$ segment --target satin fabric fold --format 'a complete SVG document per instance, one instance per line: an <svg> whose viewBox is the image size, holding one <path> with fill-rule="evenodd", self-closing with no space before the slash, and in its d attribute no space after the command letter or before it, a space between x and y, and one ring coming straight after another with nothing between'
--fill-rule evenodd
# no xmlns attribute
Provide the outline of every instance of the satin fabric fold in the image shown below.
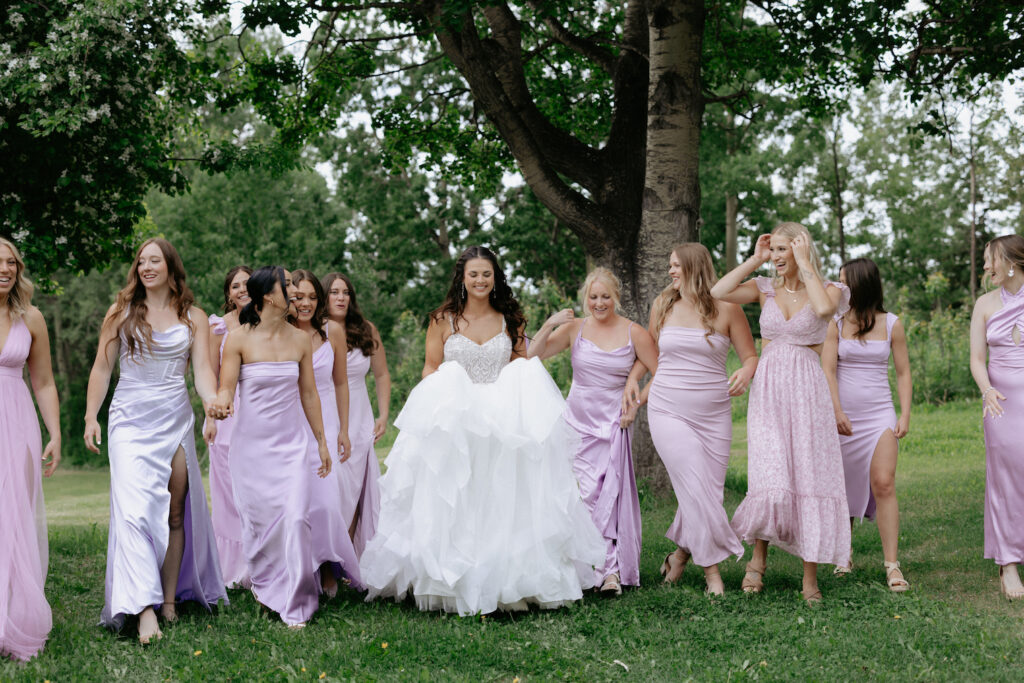
<svg viewBox="0 0 1024 683"><path fill-rule="evenodd" d="M342 513L348 525L358 516L353 541L357 556L361 556L368 542L377 531L380 503L380 492L379 488L380 468L374 447L374 418L365 378L371 366L371 358L364 355L360 349L352 349L347 352L347 367L349 391L349 435L352 446L352 456L339 466L338 481L341 491Z"/></svg>

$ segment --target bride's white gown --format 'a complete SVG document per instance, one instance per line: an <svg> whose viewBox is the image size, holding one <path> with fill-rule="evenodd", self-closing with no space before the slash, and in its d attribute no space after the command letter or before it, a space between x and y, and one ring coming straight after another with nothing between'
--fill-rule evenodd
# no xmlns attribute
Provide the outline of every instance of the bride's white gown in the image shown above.
<svg viewBox="0 0 1024 683"><path fill-rule="evenodd" d="M385 462L388 471L380 478L381 506L377 533L368 544L360 561L361 576L369 589L368 601L380 595L401 600L411 591L421 610L444 610L465 615L526 608L528 602L551 609L582 598L582 589L594 586L594 566L604 562L604 542L580 497L571 464L578 437L562 418L565 404L559 390L538 359L509 361L512 342L505 331L481 345L459 334L450 334L444 345L444 364L415 387L395 423L402 431Z"/></svg>

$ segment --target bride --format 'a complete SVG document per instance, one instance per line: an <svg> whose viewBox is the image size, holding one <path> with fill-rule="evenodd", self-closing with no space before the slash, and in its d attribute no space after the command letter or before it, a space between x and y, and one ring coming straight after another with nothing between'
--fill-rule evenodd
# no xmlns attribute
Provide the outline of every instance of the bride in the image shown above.
<svg viewBox="0 0 1024 683"><path fill-rule="evenodd" d="M577 436L561 417L566 403L538 359L525 360L524 317L493 252L477 245L460 254L445 303L430 315L423 380L414 388L395 424L402 430L385 463L388 471L380 478L381 504L378 530L362 556L360 570L371 599L380 595L401 600L411 591L420 610L443 610L463 615L525 609L528 603L551 609L582 598L582 590L594 586L593 566L604 561L604 543L581 499L571 467Z"/></svg>

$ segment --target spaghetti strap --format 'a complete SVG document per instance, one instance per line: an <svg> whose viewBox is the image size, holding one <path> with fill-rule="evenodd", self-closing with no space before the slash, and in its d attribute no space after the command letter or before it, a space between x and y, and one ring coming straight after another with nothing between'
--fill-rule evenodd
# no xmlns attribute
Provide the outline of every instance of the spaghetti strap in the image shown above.
<svg viewBox="0 0 1024 683"><path fill-rule="evenodd" d="M634 324L631 320L629 326L627 330L627 347L633 347L632 332L632 328Z"/></svg>
<svg viewBox="0 0 1024 683"><path fill-rule="evenodd" d="M578 331L576 339L577 343L582 337L582 333L584 325L585 327L587 317L584 317L581 322L581 324Z"/></svg>
<svg viewBox="0 0 1024 683"><path fill-rule="evenodd" d="M453 316L449 315L445 317L449 324L450 333L454 335L455 331L453 321Z"/></svg>

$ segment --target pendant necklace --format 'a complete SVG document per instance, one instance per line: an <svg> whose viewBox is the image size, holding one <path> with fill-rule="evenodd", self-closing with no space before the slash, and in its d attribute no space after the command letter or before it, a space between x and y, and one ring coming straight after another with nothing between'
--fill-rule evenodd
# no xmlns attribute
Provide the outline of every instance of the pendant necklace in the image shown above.
<svg viewBox="0 0 1024 683"><path fill-rule="evenodd" d="M784 281L783 286L783 287L789 294L794 295L792 300L794 303L797 302L798 298L797 298L796 294L800 291L799 288L795 290L791 290L786 286Z"/></svg>

